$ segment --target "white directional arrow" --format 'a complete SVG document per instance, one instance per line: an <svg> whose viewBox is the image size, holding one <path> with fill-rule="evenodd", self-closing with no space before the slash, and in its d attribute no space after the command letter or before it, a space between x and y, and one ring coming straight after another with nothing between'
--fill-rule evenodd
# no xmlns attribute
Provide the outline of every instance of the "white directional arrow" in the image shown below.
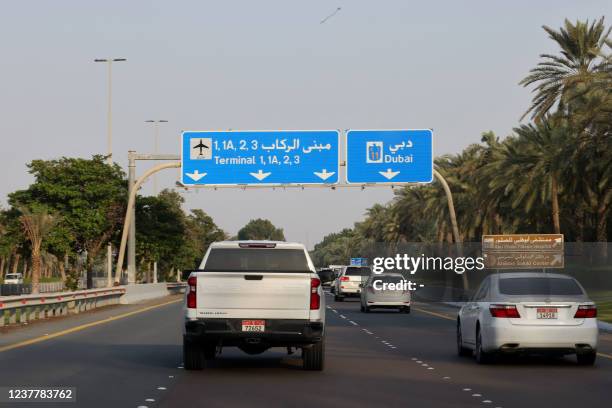
<svg viewBox="0 0 612 408"><path fill-rule="evenodd" d="M199 180L207 175L207 173L200 173L198 172L200 171L196 170L192 173L185 173L187 176L191 178L195 181L199 181Z"/></svg>
<svg viewBox="0 0 612 408"><path fill-rule="evenodd" d="M393 172L391 169L387 169L387 171L385 172L379 172L380 174L389 180L390 180L400 173L400 171Z"/></svg>
<svg viewBox="0 0 612 408"><path fill-rule="evenodd" d="M323 172L314 172L315 175L319 177L324 181L335 174L335 172L327 172L326 168L321 171Z"/></svg>
<svg viewBox="0 0 612 408"><path fill-rule="evenodd" d="M249 173L250 175L254 177L258 180L261 181L263 180L271 174L271 172L265 173L260 169L257 173Z"/></svg>

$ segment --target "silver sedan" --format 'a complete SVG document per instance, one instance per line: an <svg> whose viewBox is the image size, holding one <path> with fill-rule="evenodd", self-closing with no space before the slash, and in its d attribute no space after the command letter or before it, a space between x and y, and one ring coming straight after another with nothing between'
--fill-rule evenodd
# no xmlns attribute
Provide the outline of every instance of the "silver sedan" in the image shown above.
<svg viewBox="0 0 612 408"><path fill-rule="evenodd" d="M401 274L386 274L380 275L372 274L366 281L360 285L362 289L360 294L361 300L361 311L368 313L374 308L385 308L396 309L401 312L410 313L410 305L411 301L410 290L408 289L407 282Z"/></svg>

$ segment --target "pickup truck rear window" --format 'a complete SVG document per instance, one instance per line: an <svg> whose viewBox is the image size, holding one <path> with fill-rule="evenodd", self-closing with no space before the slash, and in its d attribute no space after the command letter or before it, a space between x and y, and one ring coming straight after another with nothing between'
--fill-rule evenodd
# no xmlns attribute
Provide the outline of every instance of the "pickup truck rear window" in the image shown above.
<svg viewBox="0 0 612 408"><path fill-rule="evenodd" d="M256 248L213 248L210 252L204 267L203 271L216 272L311 272L309 268L306 256L304 250L296 249L278 249Z"/></svg>

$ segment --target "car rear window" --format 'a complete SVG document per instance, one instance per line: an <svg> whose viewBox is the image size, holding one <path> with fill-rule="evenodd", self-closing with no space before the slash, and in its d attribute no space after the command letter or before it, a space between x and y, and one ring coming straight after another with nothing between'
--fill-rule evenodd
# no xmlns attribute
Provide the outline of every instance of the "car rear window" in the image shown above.
<svg viewBox="0 0 612 408"><path fill-rule="evenodd" d="M380 281L384 283L400 283L403 279L403 277L399 276L391 276L379 275L381 276L376 276L372 281L372 282L376 281Z"/></svg>
<svg viewBox="0 0 612 408"><path fill-rule="evenodd" d="M583 295L583 291L573 279L557 278L503 278L499 280L499 289L501 294L510 295L551 295L555 296L564 295Z"/></svg>
<svg viewBox="0 0 612 408"><path fill-rule="evenodd" d="M209 254L203 270L213 272L310 272L306 256L304 250L298 249L279 249L257 248L212 248Z"/></svg>
<svg viewBox="0 0 612 408"><path fill-rule="evenodd" d="M371 272L370 268L366 267L347 267L346 272L345 270L345 275L350 276L368 276L372 273Z"/></svg>

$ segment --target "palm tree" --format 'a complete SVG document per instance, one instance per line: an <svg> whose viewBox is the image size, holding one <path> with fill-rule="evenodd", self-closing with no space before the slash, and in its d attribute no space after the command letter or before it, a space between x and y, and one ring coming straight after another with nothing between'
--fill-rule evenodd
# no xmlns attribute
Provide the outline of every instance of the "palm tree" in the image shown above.
<svg viewBox="0 0 612 408"><path fill-rule="evenodd" d="M41 248L43 241L56 224L58 220L55 216L50 214L45 210L41 210L33 212L26 208L20 208L22 214L19 218L24 232L31 245L32 269L32 293L39 293L39 286L41 267Z"/></svg>
<svg viewBox="0 0 612 408"><path fill-rule="evenodd" d="M611 61L610 55L604 52L606 45L609 49L612 44L608 38L611 28L605 29L604 17L593 23L577 21L575 25L566 19L564 26L557 31L547 26L542 27L561 48L561 56L546 54L539 55L543 60L534 68L530 70L530 74L518 83L524 86L536 84L534 89L535 95L531 105L521 119L530 113L533 119L540 122L557 103L560 111L565 111L574 99L578 98L594 89L610 83Z"/></svg>
<svg viewBox="0 0 612 408"><path fill-rule="evenodd" d="M557 125L553 125L547 116L543 121L537 124L522 125L514 130L518 137L507 140L503 148L503 156L499 163L494 163L497 174L493 179L490 184L492 194L502 194L510 198L513 208L522 207L526 213L531 213L538 204L544 204L550 201L551 215L554 233L560 233L561 229L559 213L559 203L561 175L563 170L567 165L570 143L567 128Z"/></svg>

